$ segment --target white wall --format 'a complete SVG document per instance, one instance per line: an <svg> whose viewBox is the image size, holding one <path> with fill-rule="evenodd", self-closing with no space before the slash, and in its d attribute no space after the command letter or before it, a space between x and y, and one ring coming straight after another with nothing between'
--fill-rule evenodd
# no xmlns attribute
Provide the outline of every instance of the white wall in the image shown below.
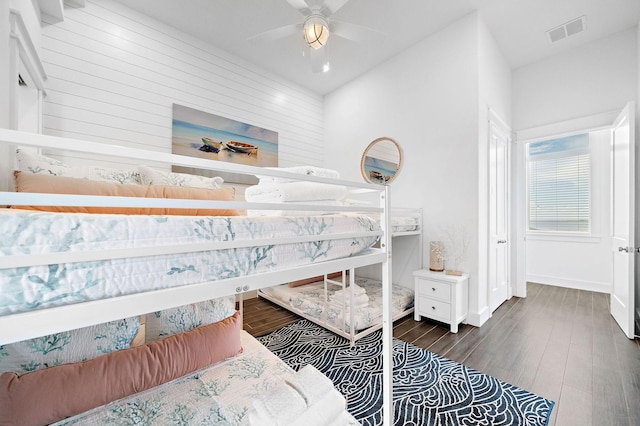
<svg viewBox="0 0 640 426"><path fill-rule="evenodd" d="M322 165L324 152L322 97L287 82L225 52L110 0L87 0L85 8L65 8L65 22L43 26L42 57L49 77L43 115L43 133L126 146L151 148L166 152L171 152L172 104L176 103L279 132L279 165L309 164Z"/></svg>
<svg viewBox="0 0 640 426"><path fill-rule="evenodd" d="M517 131L613 110L621 110L628 101L635 99L637 92L637 30L633 28L608 37L514 70L513 75L513 129Z"/></svg>
<svg viewBox="0 0 640 426"><path fill-rule="evenodd" d="M518 69L513 71L513 126L517 133L519 142L528 139L531 134L537 137L559 135L553 131L561 131L586 129L605 124L611 124L617 112L638 95L637 30L633 28L606 38ZM528 279L545 283L607 292L610 288L610 276L611 272L608 231L609 192L608 159L608 142L602 139L594 164L595 191L593 207L597 221L596 239L566 241L535 239L526 239L526 274ZM525 181L522 177L515 191L525 192ZM524 203L520 203L518 214L525 218ZM521 157L516 164L524 168L524 161ZM522 168L519 175L525 176Z"/></svg>
<svg viewBox="0 0 640 426"><path fill-rule="evenodd" d="M479 147L487 137L487 132L479 128L480 106L486 111L487 104L492 104L508 117L510 108L508 69L485 28L481 27L478 15L474 12L410 48L325 97L325 136L327 152L338 155L327 155L325 165L337 168L347 178L360 179L360 157L367 144L377 137L386 136L397 140L404 152L402 171L392 185L392 205L399 207L422 207L424 211L424 243L441 238L443 229L453 226L466 228L470 237L471 245L461 268L470 274L470 300L471 322L478 326L486 316L486 281L479 285L479 194ZM428 250L424 250L423 264L428 265Z"/></svg>

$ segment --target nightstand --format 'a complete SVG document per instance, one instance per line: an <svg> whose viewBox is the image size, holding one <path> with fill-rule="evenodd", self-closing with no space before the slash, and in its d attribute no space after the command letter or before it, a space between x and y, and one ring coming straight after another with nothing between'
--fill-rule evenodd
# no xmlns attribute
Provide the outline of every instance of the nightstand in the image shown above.
<svg viewBox="0 0 640 426"><path fill-rule="evenodd" d="M413 273L415 280L415 301L414 320L419 321L424 317L449 324L452 333L458 333L458 324L466 320L468 311L468 275L464 274L460 276L447 275L443 272L435 272L428 270L418 270Z"/></svg>

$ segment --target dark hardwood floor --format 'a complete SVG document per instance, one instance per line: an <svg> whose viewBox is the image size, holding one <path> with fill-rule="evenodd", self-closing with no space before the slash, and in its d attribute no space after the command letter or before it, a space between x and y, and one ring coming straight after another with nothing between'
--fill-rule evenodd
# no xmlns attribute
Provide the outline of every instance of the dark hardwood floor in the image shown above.
<svg viewBox="0 0 640 426"><path fill-rule="evenodd" d="M605 294L529 283L526 298L513 298L504 303L481 328L463 325L457 334L450 333L447 326L427 320L416 322L411 316L394 323L394 336L557 402L550 418L550 426L577 426L640 425L640 345L638 340L627 339L609 314L609 297ZM299 317L263 299L249 299L244 302L244 328L253 336L261 336L298 320Z"/></svg>

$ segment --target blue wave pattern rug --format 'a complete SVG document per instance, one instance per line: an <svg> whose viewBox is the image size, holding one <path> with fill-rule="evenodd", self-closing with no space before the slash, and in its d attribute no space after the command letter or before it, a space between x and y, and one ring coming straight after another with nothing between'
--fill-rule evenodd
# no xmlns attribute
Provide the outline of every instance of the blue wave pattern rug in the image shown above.
<svg viewBox="0 0 640 426"><path fill-rule="evenodd" d="M474 425L517 425L540 426L547 425L554 402L538 396L403 341L394 339L394 349L393 396L395 425L469 426ZM302 320L258 339L275 354L296 370L310 363L330 378L336 387L347 399L348 411L364 425L382 425L382 379L381 330L359 340L352 349L347 340L306 320Z"/></svg>

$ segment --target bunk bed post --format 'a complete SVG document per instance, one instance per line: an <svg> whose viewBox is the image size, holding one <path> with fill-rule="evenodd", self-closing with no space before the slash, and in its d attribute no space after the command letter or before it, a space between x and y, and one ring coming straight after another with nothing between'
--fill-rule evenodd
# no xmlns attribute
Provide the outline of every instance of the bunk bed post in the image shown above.
<svg viewBox="0 0 640 426"><path fill-rule="evenodd" d="M392 306L392 288L391 239L391 210L390 187L386 185L381 194L380 207L384 209L381 218L381 223L384 232L382 237L381 246L385 251L387 255L385 260L382 264L382 305L382 335L383 345L382 349L383 369L383 424L388 426L393 425L393 402L392 398L393 386L393 344L392 339L393 329Z"/></svg>

